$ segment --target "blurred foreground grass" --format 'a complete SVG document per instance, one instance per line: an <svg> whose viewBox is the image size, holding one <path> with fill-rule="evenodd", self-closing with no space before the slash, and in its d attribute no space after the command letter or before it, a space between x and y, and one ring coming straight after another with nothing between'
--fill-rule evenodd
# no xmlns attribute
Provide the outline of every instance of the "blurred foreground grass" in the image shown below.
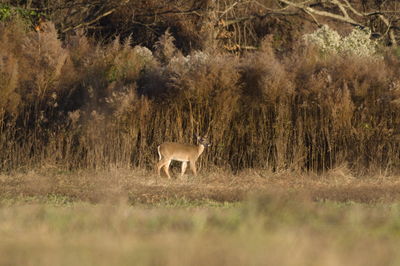
<svg viewBox="0 0 400 266"><path fill-rule="evenodd" d="M400 203L364 204L360 203L314 202L297 193L261 193L241 203L220 203L211 201L193 202L180 201L154 205L130 204L123 201L111 204L103 203L96 204L76 201L70 202L61 197L53 196L46 199L22 198L13 202L3 199L0 203L0 265L400 265L400 259Z"/></svg>
<svg viewBox="0 0 400 266"><path fill-rule="evenodd" d="M400 265L400 179L394 176L356 177L339 168L320 176L251 171L233 175L225 172L211 171L196 178L189 176L183 180L160 178L146 171L123 169L95 172L88 171L74 172L60 172L56 168L0 175L0 265L203 265Z"/></svg>

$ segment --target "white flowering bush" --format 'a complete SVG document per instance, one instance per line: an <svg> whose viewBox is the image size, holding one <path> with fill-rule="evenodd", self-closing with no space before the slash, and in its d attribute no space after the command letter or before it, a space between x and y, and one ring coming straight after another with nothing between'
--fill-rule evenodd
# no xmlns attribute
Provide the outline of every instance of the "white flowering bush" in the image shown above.
<svg viewBox="0 0 400 266"><path fill-rule="evenodd" d="M347 36L342 39L341 51L351 53L360 56L372 56L376 54L377 42L370 39L371 33L370 29L360 29L356 28Z"/></svg>
<svg viewBox="0 0 400 266"><path fill-rule="evenodd" d="M331 53L336 54L364 56L373 56L376 54L377 42L370 39L371 31L367 29L354 28L349 35L344 37L328 26L324 25L313 33L304 35L304 39L307 43L311 43L317 46L322 52L327 54Z"/></svg>
<svg viewBox="0 0 400 266"><path fill-rule="evenodd" d="M322 52L327 53L335 52L339 51L341 45L342 39L342 37L334 30L333 30L326 25L323 25L323 26L314 32L313 33L304 35L304 39L307 43L311 43L319 47Z"/></svg>
<svg viewBox="0 0 400 266"><path fill-rule="evenodd" d="M196 51L191 54L192 55L182 56L176 56L172 58L170 62L170 66L175 67L177 67L177 65L180 65L188 69L190 69L206 63L210 56L206 53L201 51Z"/></svg>

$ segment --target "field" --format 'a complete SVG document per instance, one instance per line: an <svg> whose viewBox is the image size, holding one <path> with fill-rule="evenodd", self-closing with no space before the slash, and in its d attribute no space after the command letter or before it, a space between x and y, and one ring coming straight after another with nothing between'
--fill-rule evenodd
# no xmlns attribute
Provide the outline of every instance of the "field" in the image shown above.
<svg viewBox="0 0 400 266"><path fill-rule="evenodd" d="M286 172L273 174L263 171L248 171L233 175L222 170L200 174L197 178L190 175L183 180L158 178L151 172L140 170L116 169L95 172L91 171L65 172L50 168L21 173L12 173L0 176L0 265L399 265L400 256L397 250L400 243L400 183L396 177L380 176L358 178L339 168L320 175L299 175Z"/></svg>
<svg viewBox="0 0 400 266"><path fill-rule="evenodd" d="M387 24L382 32L375 26L369 30L331 24L306 26L299 21L255 14L252 10L260 10L260 1L180 1L34 1L5 1L0 8L0 265L319 265L400 265L400 77L400 49L395 45L398 19L384 20L382 10L398 10L396 0L389 5L374 5L361 1L357 7ZM201 175L169 180L157 177L153 169L157 157L157 146L164 142L196 143L196 136L206 137L211 144L196 162ZM319 5L334 4L333 9L318 7L321 14L336 14L340 10L348 21L346 9L358 15L348 2L342 6L336 1L323 1ZM390 35L390 42L376 39L379 32ZM227 23L229 17L242 24L243 28ZM172 163L173 176L178 176L178 166ZM76 23L67 23L61 17L71 17ZM364 25L382 24L372 20ZM304 16L310 9L299 10Z"/></svg>

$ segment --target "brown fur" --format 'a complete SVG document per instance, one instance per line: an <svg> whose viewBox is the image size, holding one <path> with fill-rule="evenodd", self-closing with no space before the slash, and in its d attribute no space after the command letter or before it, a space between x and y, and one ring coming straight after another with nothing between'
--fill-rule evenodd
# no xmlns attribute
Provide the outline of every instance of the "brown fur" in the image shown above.
<svg viewBox="0 0 400 266"><path fill-rule="evenodd" d="M172 160L181 161L182 163L181 178L184 174L187 166L187 162L189 162L190 167L194 174L197 175L196 165L195 164L200 155L202 154L207 144L206 139L198 137L199 145L184 144L171 142L167 142L162 144L158 146L158 152L160 161L157 164L157 169L159 177L160 175L160 171L163 167L165 172L169 179L171 178L168 171L169 166Z"/></svg>

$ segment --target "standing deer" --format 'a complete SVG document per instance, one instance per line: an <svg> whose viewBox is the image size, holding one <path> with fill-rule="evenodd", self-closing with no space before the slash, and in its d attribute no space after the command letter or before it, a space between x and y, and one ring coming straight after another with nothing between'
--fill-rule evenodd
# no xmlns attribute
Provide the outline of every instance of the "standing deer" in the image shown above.
<svg viewBox="0 0 400 266"><path fill-rule="evenodd" d="M157 169L159 177L160 175L160 171L164 166L164 170L169 179L171 178L168 170L170 164L172 160L182 162L181 177L185 174L187 166L188 161L191 169L195 175L197 174L196 167L195 163L206 147L210 146L210 144L205 137L196 136L198 144L197 145L177 143L175 142L165 142L158 146L159 161L157 164Z"/></svg>

